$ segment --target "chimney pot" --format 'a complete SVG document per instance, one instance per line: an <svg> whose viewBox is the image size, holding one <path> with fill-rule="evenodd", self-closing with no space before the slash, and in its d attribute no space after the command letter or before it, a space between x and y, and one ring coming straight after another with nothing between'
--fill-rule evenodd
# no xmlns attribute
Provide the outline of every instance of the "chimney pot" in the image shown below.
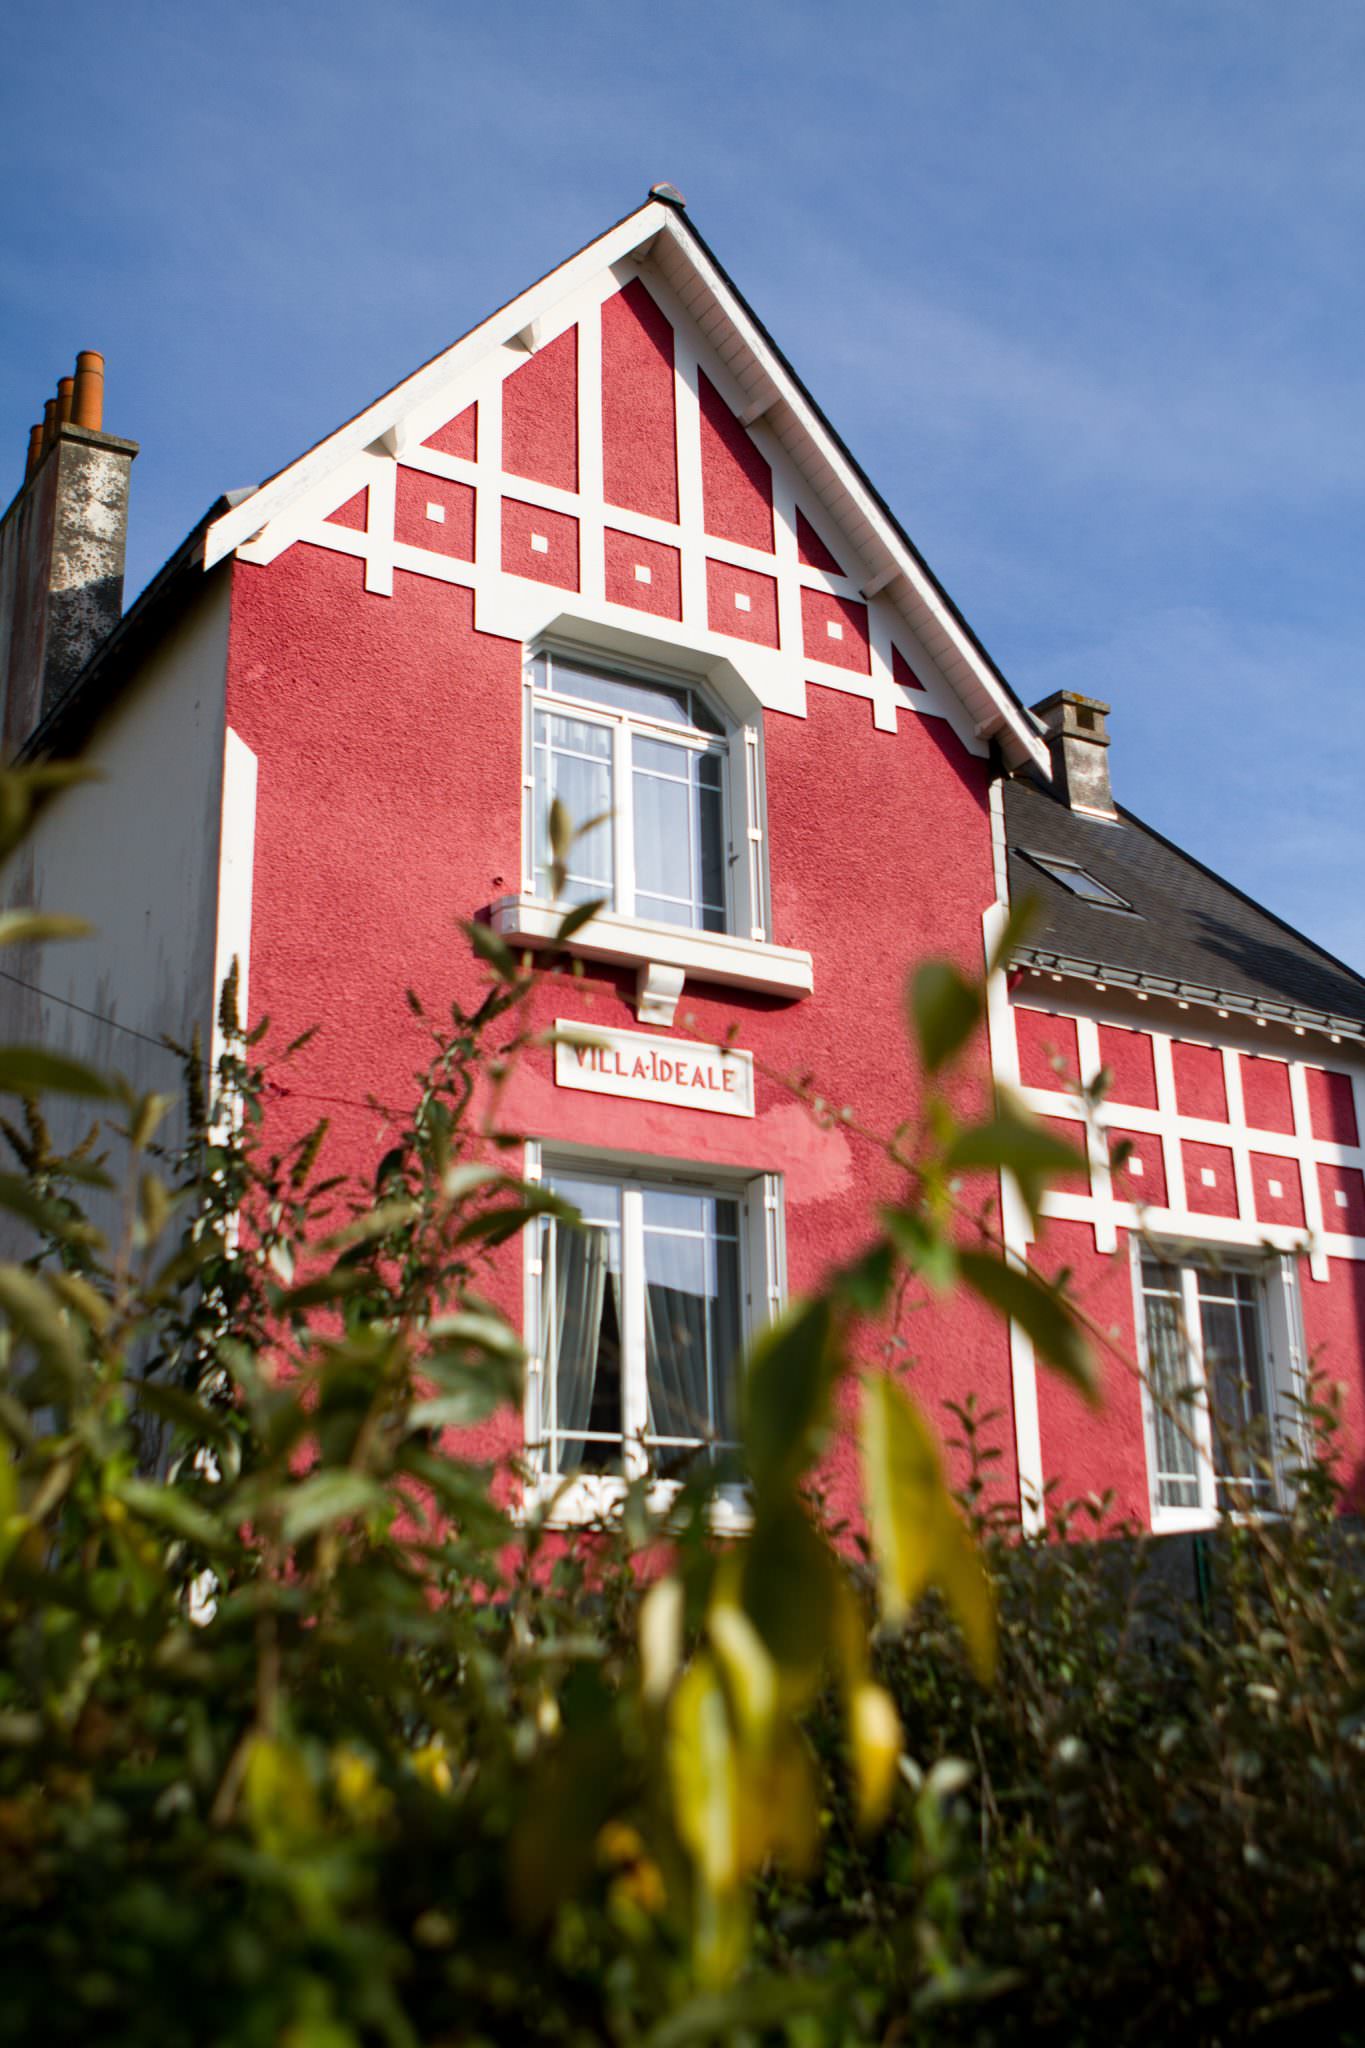
<svg viewBox="0 0 1365 2048"><path fill-rule="evenodd" d="M116 626L121 615L130 472L137 446L103 431L103 357L88 350L78 357L74 376L63 377L45 406L43 423L30 434L25 483L0 522L0 755L11 757L33 733Z"/></svg>
<svg viewBox="0 0 1365 2048"><path fill-rule="evenodd" d="M1109 704L1073 691L1058 691L1032 707L1042 725L1051 755L1054 781L1059 797L1076 813L1114 820L1118 817L1111 790L1108 754L1110 743L1107 727Z"/></svg>
<svg viewBox="0 0 1365 2048"><path fill-rule="evenodd" d="M103 356L99 352L88 350L79 353L76 360L72 417L73 424L96 432L102 431L105 369Z"/></svg>

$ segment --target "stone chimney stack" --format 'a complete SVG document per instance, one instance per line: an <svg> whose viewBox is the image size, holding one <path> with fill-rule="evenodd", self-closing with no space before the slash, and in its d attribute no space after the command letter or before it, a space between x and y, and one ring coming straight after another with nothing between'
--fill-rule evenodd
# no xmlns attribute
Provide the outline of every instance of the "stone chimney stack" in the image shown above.
<svg viewBox="0 0 1365 2048"><path fill-rule="evenodd" d="M0 523L0 750L11 759L104 641L121 617L131 463L139 451L136 443L109 435L103 428L104 358L92 350L77 357L75 376L60 379L55 397L46 401L44 423L31 429L24 483Z"/></svg>
<svg viewBox="0 0 1365 2048"><path fill-rule="evenodd" d="M1041 721L1051 756L1056 795L1078 814L1116 820L1117 814L1111 791L1108 754L1110 743L1106 723L1110 705L1072 691L1060 691L1032 706L1035 716Z"/></svg>

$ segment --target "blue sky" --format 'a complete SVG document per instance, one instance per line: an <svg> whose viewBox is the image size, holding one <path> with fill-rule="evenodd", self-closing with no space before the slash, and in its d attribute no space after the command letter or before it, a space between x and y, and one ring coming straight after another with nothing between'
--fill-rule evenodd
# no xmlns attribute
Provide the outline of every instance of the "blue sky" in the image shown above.
<svg viewBox="0 0 1365 2048"><path fill-rule="evenodd" d="M1365 968L1365 818L1358 739L1365 649L1365 264L1365 9L1355 0L1035 0L695 1L684 10L592 0L493 5L236 0L231 9L76 0L56 19L34 8L10 15L0 106L0 499L19 483L28 426L80 346L108 355L108 427L137 438L128 592L139 588L219 490L265 476L669 178L686 192L694 217L1026 701L1074 686L1112 701L1114 786L1131 808L1336 952Z"/></svg>

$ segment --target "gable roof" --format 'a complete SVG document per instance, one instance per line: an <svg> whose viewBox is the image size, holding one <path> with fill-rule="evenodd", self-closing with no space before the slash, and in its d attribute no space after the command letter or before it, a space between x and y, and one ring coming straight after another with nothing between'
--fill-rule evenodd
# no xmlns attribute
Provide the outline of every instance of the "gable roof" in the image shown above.
<svg viewBox="0 0 1365 2048"><path fill-rule="evenodd" d="M1005 784L1004 799L1011 901L1033 897L1040 917L1011 963L1077 975L1205 1006L1323 1030L1365 1042L1365 979L1270 913L1121 806L1117 824L1082 815L1024 776ZM1079 865L1130 905L1133 914L1086 902L1028 858L1030 852Z"/></svg>
<svg viewBox="0 0 1365 2048"><path fill-rule="evenodd" d="M496 349L523 346L539 321L588 278L629 257L654 261L748 399L742 418L749 425L760 417L811 483L838 529L850 537L868 571L863 596L879 595L900 609L982 738L996 738L1012 766L1031 762L1044 774L1051 773L1046 748L1024 706L781 352L691 223L672 189L656 187L646 203L493 314L210 524L205 536L204 565L206 571L256 535L348 459L378 444L395 453L406 417Z"/></svg>

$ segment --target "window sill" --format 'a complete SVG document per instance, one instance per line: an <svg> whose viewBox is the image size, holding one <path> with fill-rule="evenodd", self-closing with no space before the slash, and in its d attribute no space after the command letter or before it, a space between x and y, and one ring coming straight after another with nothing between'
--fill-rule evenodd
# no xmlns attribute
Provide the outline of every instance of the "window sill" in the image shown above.
<svg viewBox="0 0 1365 2048"><path fill-rule="evenodd" d="M642 1021L671 1024L676 1003L686 979L796 1000L813 992L813 969L809 952L721 934L625 918L604 910L572 934L566 951L578 957L637 969L637 1007ZM522 894L498 898L491 910L492 928L509 943L534 948L553 945L566 907Z"/></svg>
<svg viewBox="0 0 1365 2048"><path fill-rule="evenodd" d="M624 1480L603 1475L582 1475L575 1479L544 1477L527 1482L518 1517L523 1520L538 1512L543 1512L550 1527L566 1529L605 1526L618 1520L627 1489ZM709 1526L719 1534L746 1534L752 1526L752 1507L746 1488L725 1485L712 1496L708 1508ZM666 1515L682 1489L676 1481L657 1481L648 1488L647 1507L654 1516Z"/></svg>

